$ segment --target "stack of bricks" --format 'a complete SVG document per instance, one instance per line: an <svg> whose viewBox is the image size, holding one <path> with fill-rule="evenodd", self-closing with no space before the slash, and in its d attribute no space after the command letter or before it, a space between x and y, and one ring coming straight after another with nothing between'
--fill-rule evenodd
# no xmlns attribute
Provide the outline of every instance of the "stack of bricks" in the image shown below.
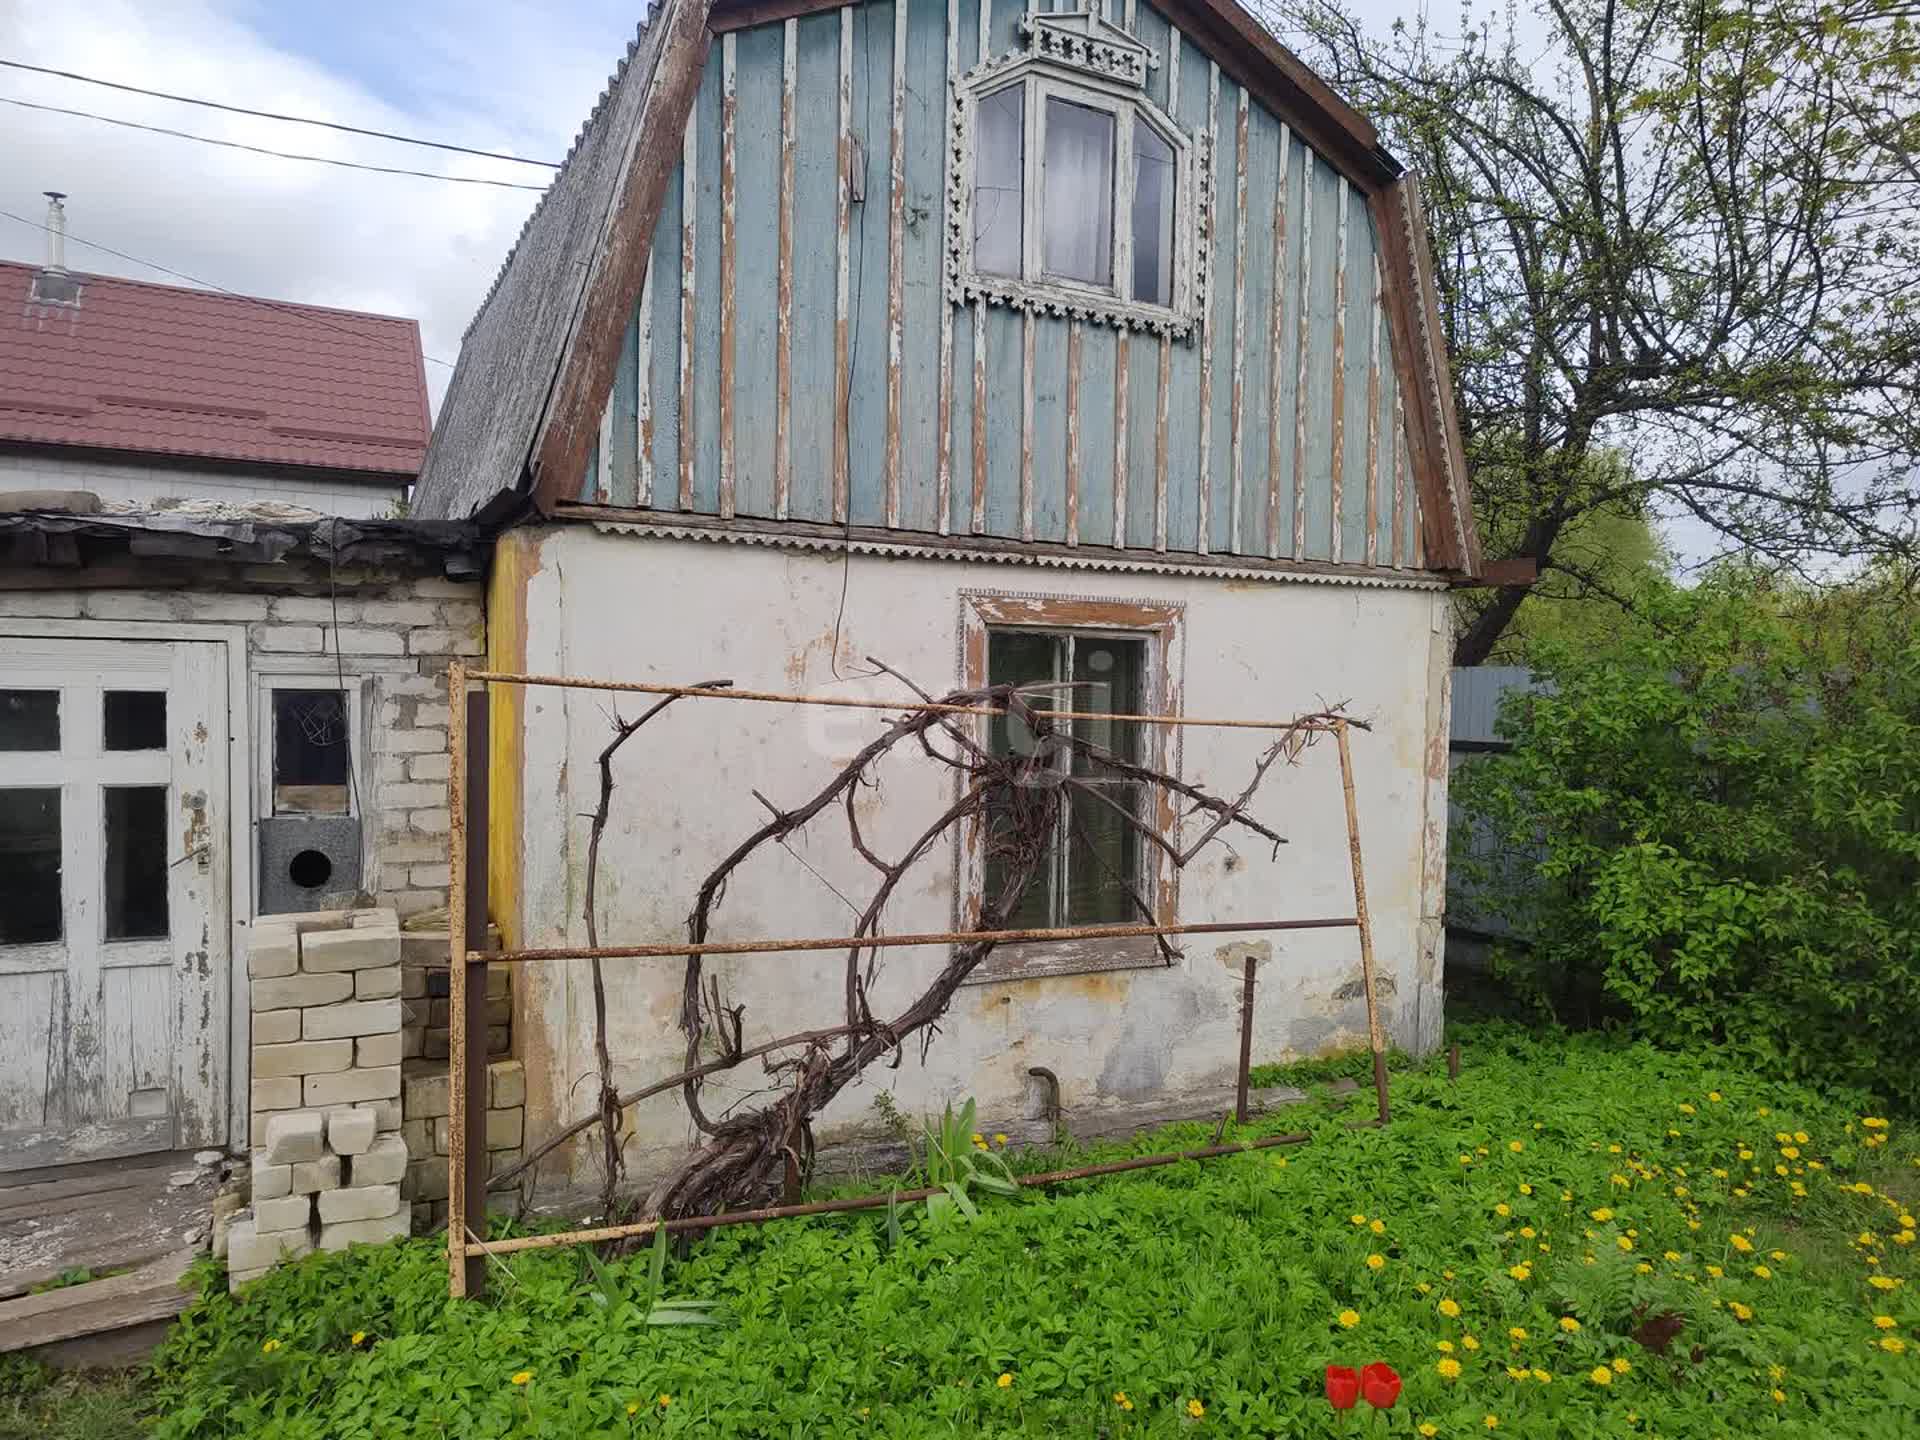
<svg viewBox="0 0 1920 1440"><path fill-rule="evenodd" d="M371 1111L378 1132L398 1131L401 1118L401 993L400 934L395 911L385 909L266 918L255 923L249 949L252 1043L250 1144L265 1145L267 1127L275 1115L349 1107Z"/></svg>
<svg viewBox="0 0 1920 1440"><path fill-rule="evenodd" d="M228 1232L229 1283L235 1290L282 1260L321 1250L339 1250L355 1243L379 1243L407 1236L411 1217L401 1200L401 1183L407 1171L408 1153L401 1136L376 1130L377 1114L372 1109L343 1107L325 1111L306 1109L276 1113L266 1121L264 1142L256 1147L251 1167L252 1209L235 1219Z"/></svg>
<svg viewBox="0 0 1920 1440"><path fill-rule="evenodd" d="M411 1157L404 1191L411 1202L415 1229L421 1231L445 1225L450 1132L448 1075L444 1062L408 1061L405 1068L404 1104L406 1115L402 1130ZM489 1177L495 1176L522 1158L524 1137L525 1073L518 1060L494 1059L488 1062L485 1127Z"/></svg>

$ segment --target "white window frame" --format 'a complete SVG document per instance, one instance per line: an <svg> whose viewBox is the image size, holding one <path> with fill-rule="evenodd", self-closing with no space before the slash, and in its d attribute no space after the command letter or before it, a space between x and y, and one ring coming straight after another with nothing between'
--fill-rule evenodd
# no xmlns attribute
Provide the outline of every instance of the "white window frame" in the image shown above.
<svg viewBox="0 0 1920 1440"><path fill-rule="evenodd" d="M1143 84L1154 57L1133 38L1086 13L1026 16L1027 50L985 62L963 75L954 90L948 194L948 287L950 304L996 304L1037 314L1062 316L1184 339L1196 333L1205 295L1210 244L1211 159L1204 134L1189 133L1147 97ZM1057 99L1114 116L1114 180L1111 284L1103 286L1050 275L1045 270L1045 143L1048 101ZM974 261L974 194L977 117L980 101L1016 86L1022 90L1022 273L1016 276L980 271ZM1134 126L1145 124L1173 149L1174 161L1170 302L1137 301L1131 294L1133 275Z"/></svg>

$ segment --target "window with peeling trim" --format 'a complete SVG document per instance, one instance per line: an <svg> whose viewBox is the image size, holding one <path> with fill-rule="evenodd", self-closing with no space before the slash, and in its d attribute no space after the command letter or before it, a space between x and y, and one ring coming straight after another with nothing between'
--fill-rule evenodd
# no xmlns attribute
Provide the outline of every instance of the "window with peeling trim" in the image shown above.
<svg viewBox="0 0 1920 1440"><path fill-rule="evenodd" d="M1177 335L1190 334L1205 283L1201 219L1207 164L1204 145L1156 107L1145 93L1145 76L1156 62L1146 47L1090 14L1028 15L1028 50L975 67L956 89L954 150L964 183L950 188L950 203L963 210L950 227L950 292L956 303L985 302Z"/></svg>

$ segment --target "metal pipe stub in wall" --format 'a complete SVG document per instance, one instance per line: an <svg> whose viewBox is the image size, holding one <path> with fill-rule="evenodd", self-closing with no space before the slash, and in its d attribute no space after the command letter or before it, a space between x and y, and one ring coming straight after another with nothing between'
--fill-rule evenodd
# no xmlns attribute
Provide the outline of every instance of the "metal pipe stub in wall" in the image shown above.
<svg viewBox="0 0 1920 1440"><path fill-rule="evenodd" d="M362 828L360 819L348 816L276 816L259 820L259 913L294 913L336 908L343 898L356 896L362 888Z"/></svg>

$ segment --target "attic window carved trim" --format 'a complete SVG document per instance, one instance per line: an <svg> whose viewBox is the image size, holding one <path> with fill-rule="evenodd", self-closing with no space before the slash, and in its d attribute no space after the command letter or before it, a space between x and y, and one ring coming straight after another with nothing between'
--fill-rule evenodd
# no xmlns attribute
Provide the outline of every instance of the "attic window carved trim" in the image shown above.
<svg viewBox="0 0 1920 1440"><path fill-rule="evenodd" d="M1210 283L1214 175L1208 133L1182 127L1146 95L1146 82L1159 61L1150 49L1092 12L1026 13L1019 24L1026 48L984 61L961 75L953 87L946 211L946 289L950 305L993 304L1035 315L1073 319L1184 340L1194 337ZM1115 185L1110 287L1045 276L1041 262L1044 189L1039 149L1044 135L1043 107L1055 99L1082 104L1114 115ZM975 162L980 101L1016 87L1022 89L1022 274L984 272L974 264ZM1133 262L1134 127L1144 125L1174 153L1169 304L1132 300Z"/></svg>

